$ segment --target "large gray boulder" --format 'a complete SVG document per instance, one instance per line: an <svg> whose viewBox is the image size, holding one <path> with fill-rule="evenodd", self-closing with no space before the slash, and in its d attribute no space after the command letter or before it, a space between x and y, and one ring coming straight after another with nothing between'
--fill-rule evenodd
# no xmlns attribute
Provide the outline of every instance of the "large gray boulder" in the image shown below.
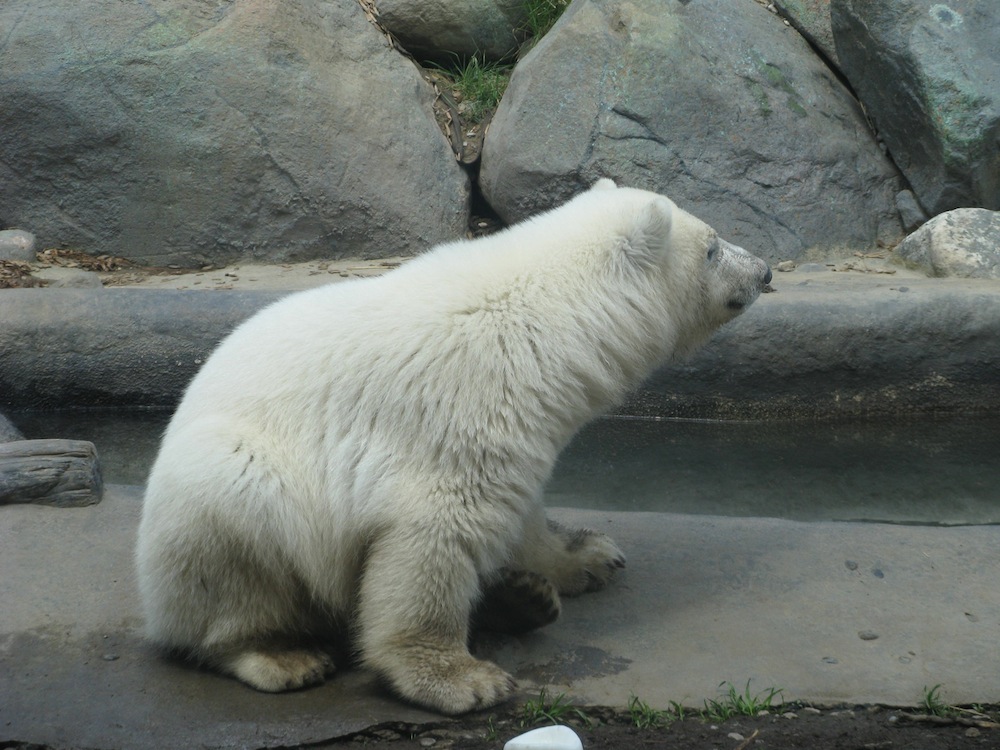
<svg viewBox="0 0 1000 750"><path fill-rule="evenodd" d="M280 260L409 254L465 232L470 183L432 117L432 92L412 63L393 50L356 2L309 0L217 2L166 0L154 4L105 0L5 0L0 5L0 224L31 227L43 247L65 243L80 249L123 256L142 263L192 266L243 259Z"/></svg>
<svg viewBox="0 0 1000 750"><path fill-rule="evenodd" d="M526 12L524 0L377 0L378 21L399 40L406 50L420 59L446 63L475 56L487 60L499 60L511 56L525 39Z"/></svg>
<svg viewBox="0 0 1000 750"><path fill-rule="evenodd" d="M909 236L896 248L896 256L907 265L918 268L931 276L953 276L972 278L1000 279L1000 213L978 208L962 208L943 213L930 220Z"/></svg>
<svg viewBox="0 0 1000 750"><path fill-rule="evenodd" d="M957 207L1000 208L1000 5L993 0L975 0L947 4L929 0L831 0L832 28L842 69L861 98L894 159L926 210L932 215Z"/></svg>
<svg viewBox="0 0 1000 750"><path fill-rule="evenodd" d="M830 0L774 0L774 4L780 13L823 55L835 65L838 61L831 23Z"/></svg>
<svg viewBox="0 0 1000 750"><path fill-rule="evenodd" d="M708 0L692 3L664 3L660 0L578 0L517 67L486 137L480 183L486 198L504 219L515 220L559 202L605 175L632 186L661 191L715 227L724 236L772 261L898 241L902 234L894 199L901 186L896 171L878 148L855 101L796 31L757 3Z"/></svg>

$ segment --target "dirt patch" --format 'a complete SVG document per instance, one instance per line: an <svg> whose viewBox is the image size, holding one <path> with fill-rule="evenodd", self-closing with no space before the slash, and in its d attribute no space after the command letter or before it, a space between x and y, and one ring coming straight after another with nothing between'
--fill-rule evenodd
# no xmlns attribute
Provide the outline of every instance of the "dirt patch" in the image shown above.
<svg viewBox="0 0 1000 750"><path fill-rule="evenodd" d="M0 289L11 288L28 288L42 286L45 284L33 275L34 268L31 264L22 261L6 260L0 260Z"/></svg>
<svg viewBox="0 0 1000 750"><path fill-rule="evenodd" d="M297 263L278 263L264 264L242 263L222 267L206 266L199 269L141 266L113 256L92 256L69 250L47 250L39 253L36 262L0 261L0 288L17 288L67 285L54 282L53 270L71 271L98 278L101 286L203 290L258 289L289 291L304 289L333 281L379 275L398 266L407 259L400 257L372 260L313 261Z"/></svg>
<svg viewBox="0 0 1000 750"><path fill-rule="evenodd" d="M585 708L590 728L575 720L572 724L586 750L765 750L951 750L1000 747L1000 726L996 721L998 707L982 708L943 718L879 706L826 709L785 705L778 712L754 717L734 717L720 723L694 716L653 728L638 728L627 711L604 708ZM310 748L379 747L396 750L498 750L510 739L526 731L516 714L483 713L439 725L382 725L333 742L312 744Z"/></svg>

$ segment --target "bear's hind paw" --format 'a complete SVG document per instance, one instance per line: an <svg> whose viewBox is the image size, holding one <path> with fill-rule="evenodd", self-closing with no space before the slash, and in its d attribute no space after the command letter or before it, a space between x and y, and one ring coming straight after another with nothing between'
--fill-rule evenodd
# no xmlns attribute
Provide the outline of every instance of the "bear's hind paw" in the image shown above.
<svg viewBox="0 0 1000 750"><path fill-rule="evenodd" d="M481 600L473 613L472 624L474 629L513 634L519 634L548 625L560 616L561 604L557 588L545 577L531 571L504 569L496 581L485 589Z"/></svg>
<svg viewBox="0 0 1000 750"><path fill-rule="evenodd" d="M284 650L254 649L239 652L220 660L219 665L220 670L230 674L251 687L264 692L282 692L320 684L336 670L330 655L320 650L290 649Z"/></svg>

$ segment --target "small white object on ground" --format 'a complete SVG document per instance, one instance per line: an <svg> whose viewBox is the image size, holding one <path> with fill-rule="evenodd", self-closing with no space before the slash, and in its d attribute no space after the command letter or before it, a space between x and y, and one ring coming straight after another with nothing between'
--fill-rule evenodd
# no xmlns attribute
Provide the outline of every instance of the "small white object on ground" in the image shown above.
<svg viewBox="0 0 1000 750"><path fill-rule="evenodd" d="M582 750L583 746L579 736L570 728L563 725L556 725L535 729L509 740L504 746L504 750Z"/></svg>

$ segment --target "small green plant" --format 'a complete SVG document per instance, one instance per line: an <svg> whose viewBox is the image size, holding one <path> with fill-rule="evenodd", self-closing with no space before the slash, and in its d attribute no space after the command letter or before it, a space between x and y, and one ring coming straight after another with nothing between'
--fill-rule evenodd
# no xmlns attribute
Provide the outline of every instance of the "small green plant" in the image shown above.
<svg viewBox="0 0 1000 750"><path fill-rule="evenodd" d="M704 703L705 707L704 714L708 719L716 721L724 721L734 716L756 716L763 711L770 710L783 691L773 687L752 694L749 679L744 689L741 693L730 683L724 681L719 685L720 697L716 699L706 699Z"/></svg>
<svg viewBox="0 0 1000 750"><path fill-rule="evenodd" d="M930 688L923 687L923 698L918 706L927 714L938 716L948 716L954 714L954 708L945 703L940 696L940 692L941 684L937 684Z"/></svg>
<svg viewBox="0 0 1000 750"><path fill-rule="evenodd" d="M668 716L667 712L657 710L653 708L633 694L630 697L628 703L628 710L632 721L637 728L642 729L650 729L662 727L668 722Z"/></svg>
<svg viewBox="0 0 1000 750"><path fill-rule="evenodd" d="M725 721L735 715L734 707L723 700L705 699L703 714L707 720L720 722Z"/></svg>
<svg viewBox="0 0 1000 750"><path fill-rule="evenodd" d="M670 712L675 716L678 721L683 721L686 715L684 706L679 703L675 701L669 701L670 708Z"/></svg>
<svg viewBox="0 0 1000 750"><path fill-rule="evenodd" d="M512 69L512 65L503 63L482 61L477 55L464 60L456 57L453 65L446 67L434 65L448 80L458 99L458 107L463 119L473 124L481 122L486 115L496 109L506 89Z"/></svg>
<svg viewBox="0 0 1000 750"><path fill-rule="evenodd" d="M569 4L571 0L524 0L524 6L526 18L524 28L525 32L536 40L549 31Z"/></svg>
<svg viewBox="0 0 1000 750"><path fill-rule="evenodd" d="M522 710L522 715L519 723L522 728L543 724L558 724L573 720L579 721L585 726L589 727L591 722L588 716L581 709L570 704L565 694L561 692L553 698L549 697L545 688L542 688L537 699L527 701Z"/></svg>
<svg viewBox="0 0 1000 750"><path fill-rule="evenodd" d="M499 736L499 732L495 723L496 719L496 715L490 715L487 720L487 729L484 738L487 742L496 742Z"/></svg>

